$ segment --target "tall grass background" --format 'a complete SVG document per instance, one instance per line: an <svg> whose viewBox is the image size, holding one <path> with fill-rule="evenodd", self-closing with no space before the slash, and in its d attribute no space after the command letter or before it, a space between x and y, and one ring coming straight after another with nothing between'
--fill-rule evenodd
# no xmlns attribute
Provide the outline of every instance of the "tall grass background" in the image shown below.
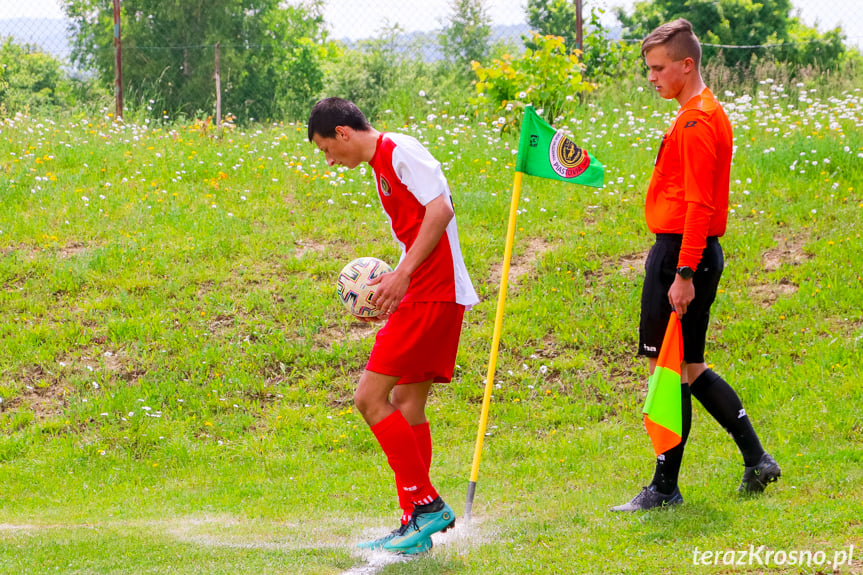
<svg viewBox="0 0 863 575"><path fill-rule="evenodd" d="M368 168L330 168L307 139L304 124L275 122L215 128L209 122L130 114L120 123L104 107L74 112L9 116L0 122L0 279L0 399L0 573L338 573L368 561L353 544L392 527L397 516L392 481L385 459L350 400L377 328L351 320L336 303L333 280L344 263L363 254L397 260ZM731 116L736 134L725 270L709 333L707 361L737 389L765 445L783 467L783 478L762 497L740 499L734 491L744 467L728 435L697 406L681 479L684 507L641 515L611 515L607 509L630 498L651 478L652 452L640 422L647 375L645 363L634 356L643 261L652 240L643 219L643 198L659 139L677 107L656 97L641 80L625 81L568 103L554 122L607 165L606 187L600 190L525 178L501 350L473 520L418 560L376 567L380 573L609 573L830 572L827 566L693 565L695 549L809 549L830 552L861 544L861 393L863 121L858 73L787 79L761 69L736 82L708 69L706 75ZM377 128L414 134L442 161L453 191L464 256L482 302L466 316L455 380L435 388L429 408L436 448L431 472L438 488L461 515L492 331L519 130L504 113L467 104L469 95L418 81L389 95L373 116ZM860 561L837 571L861 573Z"/></svg>

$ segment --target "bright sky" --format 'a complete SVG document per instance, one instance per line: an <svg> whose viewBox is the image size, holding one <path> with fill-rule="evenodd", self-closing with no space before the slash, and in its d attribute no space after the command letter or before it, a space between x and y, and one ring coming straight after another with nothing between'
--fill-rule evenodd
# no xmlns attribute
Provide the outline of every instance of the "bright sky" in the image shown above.
<svg viewBox="0 0 863 575"><path fill-rule="evenodd" d="M432 30L440 27L447 15L452 0L325 0L325 16L335 38L361 38L373 35L385 25L397 23L407 31ZM806 23L812 25L818 20L822 30L841 24L850 40L863 47L863 12L860 8L861 0L791 0ZM0 19L21 17L58 18L63 17L60 0L0 0ZM525 21L524 8L527 0L486 0L486 6L494 24L515 24ZM630 7L634 0L585 0L588 8L591 4L608 7L618 5Z"/></svg>

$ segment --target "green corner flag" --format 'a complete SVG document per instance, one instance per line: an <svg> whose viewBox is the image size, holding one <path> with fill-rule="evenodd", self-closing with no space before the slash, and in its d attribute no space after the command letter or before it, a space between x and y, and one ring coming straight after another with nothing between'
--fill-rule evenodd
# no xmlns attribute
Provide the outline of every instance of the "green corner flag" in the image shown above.
<svg viewBox="0 0 863 575"><path fill-rule="evenodd" d="M512 251L514 241L519 198L523 174L602 188L604 180L604 167L598 160L576 145L560 131L554 129L537 115L532 106L528 105L525 109L520 138L507 231L497 307L485 388L479 422L464 514L465 519L470 520L476 489L484 437L489 418L491 398L499 346L503 325L503 316Z"/></svg>
<svg viewBox="0 0 863 575"><path fill-rule="evenodd" d="M604 166L593 156L566 137L562 131L555 130L538 115L532 106L527 105L524 112L517 159L516 171L539 177L596 187L602 187L604 182Z"/></svg>

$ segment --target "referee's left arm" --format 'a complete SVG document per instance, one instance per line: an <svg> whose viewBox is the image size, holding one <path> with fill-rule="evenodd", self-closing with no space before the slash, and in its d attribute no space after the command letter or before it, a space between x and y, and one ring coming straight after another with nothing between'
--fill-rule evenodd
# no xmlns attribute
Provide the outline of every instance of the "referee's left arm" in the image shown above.
<svg viewBox="0 0 863 575"><path fill-rule="evenodd" d="M678 267L687 266L695 271L700 262L715 209L715 182L718 171L716 145L716 141L712 126L699 114L691 113L682 118L685 127L681 131L680 148L683 170L683 187L686 212Z"/></svg>

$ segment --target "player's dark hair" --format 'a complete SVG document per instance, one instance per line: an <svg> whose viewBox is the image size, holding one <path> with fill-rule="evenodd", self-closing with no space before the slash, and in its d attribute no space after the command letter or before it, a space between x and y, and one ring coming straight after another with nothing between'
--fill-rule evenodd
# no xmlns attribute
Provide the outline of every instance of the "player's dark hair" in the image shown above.
<svg viewBox="0 0 863 575"><path fill-rule="evenodd" d="M642 58L650 50L659 46L665 46L669 57L674 61L679 61L688 57L693 59L696 69L700 67L702 52L700 43L693 31L692 24L686 19L680 18L671 22L661 25L644 38L641 47Z"/></svg>
<svg viewBox="0 0 863 575"><path fill-rule="evenodd" d="M316 103L311 112L308 123L308 138L311 143L315 134L325 138L336 138L336 126L347 126L357 131L370 131L372 127L364 115L353 102L337 97L324 98Z"/></svg>

